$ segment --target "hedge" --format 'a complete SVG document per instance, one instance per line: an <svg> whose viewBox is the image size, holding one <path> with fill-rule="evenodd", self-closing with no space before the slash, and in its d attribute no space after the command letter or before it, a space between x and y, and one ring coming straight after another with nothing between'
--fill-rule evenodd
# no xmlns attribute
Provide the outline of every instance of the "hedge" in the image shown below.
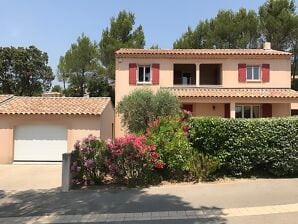
<svg viewBox="0 0 298 224"><path fill-rule="evenodd" d="M220 161L220 170L223 174L237 176L244 176L254 174L272 174L275 176L298 176L298 117L290 117L288 118L272 118L250 119L235 119L213 118L193 118L190 125L189 134L189 138L192 146L195 150L217 157Z"/></svg>

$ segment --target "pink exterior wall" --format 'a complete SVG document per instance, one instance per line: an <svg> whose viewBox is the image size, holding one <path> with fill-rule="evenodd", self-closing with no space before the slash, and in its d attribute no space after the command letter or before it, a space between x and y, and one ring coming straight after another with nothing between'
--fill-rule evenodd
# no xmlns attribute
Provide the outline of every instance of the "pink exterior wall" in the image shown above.
<svg viewBox="0 0 298 224"><path fill-rule="evenodd" d="M285 57L271 59L267 57L263 58L250 59L244 57L239 56L230 58L216 59L212 58L208 59L174 59L168 58L116 58L116 70L115 93L116 91L115 102L116 106L123 96L128 94L137 88L149 88L156 92L161 87L173 87L173 67L175 63L179 64L196 64L196 87L205 87L199 85L200 68L200 64L212 63L217 64L222 64L222 85L218 86L208 86L211 87L236 88L290 88L291 84L290 67L290 59ZM143 65L160 64L160 77L159 85L152 85L148 84L144 85L129 85L129 63L134 63ZM255 65L270 64L270 82L250 82L240 83L238 80L238 64ZM289 115L288 101L261 99L255 99L242 99L239 101L258 103L272 102L273 103L286 103L287 107L280 109L283 105L277 106L276 104L274 110L278 111L274 115ZM121 125L119 116L116 113L115 120L115 133L117 137L125 134L125 129ZM196 103L229 103L231 100L237 103L237 99L205 99L202 101L195 100ZM223 109L223 105L219 106L217 111L210 111L209 110L210 105L205 105L207 108L200 108L196 106L195 110L201 110L201 114L209 114L209 112L213 115L219 115Z"/></svg>
<svg viewBox="0 0 298 224"><path fill-rule="evenodd" d="M114 113L111 104L105 109L107 113L103 113L103 117L98 116L80 115L0 115L0 164L11 163L13 160L13 156L14 128L21 125L30 124L49 124L65 126L67 130L67 142L68 151L72 151L74 143L78 140L80 140L90 134L100 137L104 139L112 138L112 133L111 129L102 127L108 124L111 125L114 121Z"/></svg>

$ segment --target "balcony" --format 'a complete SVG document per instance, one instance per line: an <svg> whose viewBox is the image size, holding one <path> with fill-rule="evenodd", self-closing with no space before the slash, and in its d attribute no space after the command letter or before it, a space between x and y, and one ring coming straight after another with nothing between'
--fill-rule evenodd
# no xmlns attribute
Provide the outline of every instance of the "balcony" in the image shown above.
<svg viewBox="0 0 298 224"><path fill-rule="evenodd" d="M219 86L219 88L222 84L222 65L220 64L200 64L199 67L199 76L197 80L197 73L196 64L174 64L174 74L173 85L176 86L185 86L189 87L202 86Z"/></svg>

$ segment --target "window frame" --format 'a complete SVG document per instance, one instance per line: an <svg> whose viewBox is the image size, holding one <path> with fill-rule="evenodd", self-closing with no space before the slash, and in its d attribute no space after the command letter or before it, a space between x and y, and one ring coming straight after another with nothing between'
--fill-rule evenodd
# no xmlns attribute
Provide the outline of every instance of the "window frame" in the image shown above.
<svg viewBox="0 0 298 224"><path fill-rule="evenodd" d="M238 119L255 119L253 116L253 109L254 107L258 107L259 112L258 117L255 117L257 118L261 118L261 106L256 104L240 104L235 105L235 118ZM244 107L250 107L250 116L249 118L245 118L244 115ZM241 117L236 117L236 107L241 107Z"/></svg>
<svg viewBox="0 0 298 224"><path fill-rule="evenodd" d="M259 65L247 65L246 68L246 81L251 82L260 82L261 80L261 66ZM254 79L254 69L252 69L252 79L249 79L248 76L248 68L255 68L257 67L258 69L258 73L259 73L258 75L258 79Z"/></svg>
<svg viewBox="0 0 298 224"><path fill-rule="evenodd" d="M139 64L141 65L137 65L137 70L136 74L137 72L136 76L137 84L152 84L152 64ZM150 69L150 77L149 81L145 81L145 68L147 67L151 68ZM144 68L143 71L143 81L139 81L139 68L142 67Z"/></svg>

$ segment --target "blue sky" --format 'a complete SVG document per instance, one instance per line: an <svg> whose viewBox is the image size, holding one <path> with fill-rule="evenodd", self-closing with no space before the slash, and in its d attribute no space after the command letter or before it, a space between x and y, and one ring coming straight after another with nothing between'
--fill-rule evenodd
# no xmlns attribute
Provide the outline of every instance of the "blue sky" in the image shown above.
<svg viewBox="0 0 298 224"><path fill-rule="evenodd" d="M188 26L194 27L200 21L215 16L219 9L227 9L238 10L241 6L250 9L257 9L266 0L227 0L223 1L217 0L146 0L107 0L103 1L97 0L11 0L0 0L0 7L1 11L0 16L0 46L25 46L34 45L49 54L49 63L55 72L59 57L65 53L69 48L71 44L75 42L78 36L84 33L92 39L98 42L100 38L102 30L108 26L111 17L117 15L119 11L124 9L135 13L136 19L136 25L142 24L145 34L147 48L153 44L157 44L162 48L171 48L174 41L182 35L186 30Z"/></svg>

